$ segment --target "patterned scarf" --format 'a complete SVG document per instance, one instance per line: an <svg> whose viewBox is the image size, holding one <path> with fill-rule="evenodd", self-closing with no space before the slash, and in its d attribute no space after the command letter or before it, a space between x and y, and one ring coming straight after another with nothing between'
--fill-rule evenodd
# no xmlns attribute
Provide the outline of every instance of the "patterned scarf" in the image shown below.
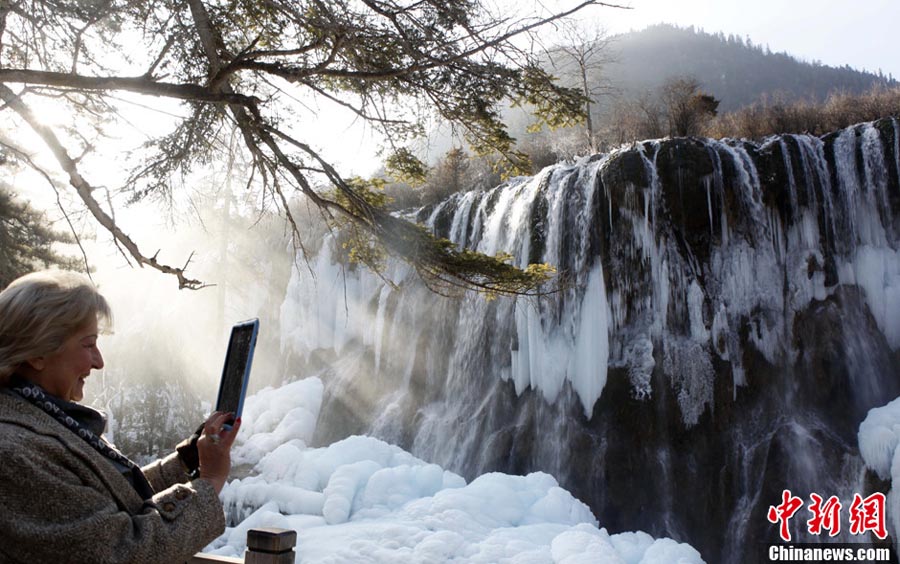
<svg viewBox="0 0 900 564"><path fill-rule="evenodd" d="M45 392L41 387L15 375L11 383L11 389L21 397L40 408L85 441L97 451L112 462L114 466L122 472L142 498L146 500L153 496L154 491L141 470L137 465L117 450L103 438L93 431L84 423L71 416L71 412L81 410L100 414L92 410L71 402L66 402ZM104 422L101 415L100 426L101 433Z"/></svg>

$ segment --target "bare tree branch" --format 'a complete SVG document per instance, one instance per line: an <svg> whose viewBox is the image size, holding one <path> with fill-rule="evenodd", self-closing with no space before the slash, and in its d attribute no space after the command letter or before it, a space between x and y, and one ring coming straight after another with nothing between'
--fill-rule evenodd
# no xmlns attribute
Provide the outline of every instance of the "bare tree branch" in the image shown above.
<svg viewBox="0 0 900 564"><path fill-rule="evenodd" d="M159 263L155 257L149 258L143 255L134 241L117 226L110 216L104 212L92 195L94 189L80 173L75 162L69 155L52 130L40 123L30 110L13 90L4 84L0 84L0 97L38 134L50 150L63 170L68 174L69 180L96 220L114 236L129 252L139 264L150 266L164 273L175 275L179 282L179 288L199 289L204 286L200 281L188 278L184 274L184 270Z"/></svg>

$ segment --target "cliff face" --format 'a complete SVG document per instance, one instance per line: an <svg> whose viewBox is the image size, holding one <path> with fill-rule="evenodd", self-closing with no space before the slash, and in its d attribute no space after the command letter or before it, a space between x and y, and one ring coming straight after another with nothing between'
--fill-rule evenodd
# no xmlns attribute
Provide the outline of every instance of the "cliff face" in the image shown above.
<svg viewBox="0 0 900 564"><path fill-rule="evenodd" d="M549 261L571 282L558 295L538 300L443 299L425 290L401 264L388 273L403 288L400 292L364 272L347 272L342 282L328 243L313 263L316 278L297 270L282 308L283 346L294 353L294 366L324 370L327 388L317 438L322 444L355 432L378 435L469 478L493 469L518 474L542 469L591 506L603 526L612 531L638 529L692 543L709 562L750 562L758 558L759 542L777 540L777 529L766 521L767 508L780 502L782 488L807 498L811 492L848 499L871 488L858 453L855 433L867 410L900 394L900 123L889 118L820 137L788 135L757 143L696 139L650 141L571 165L556 165L533 178L517 179L490 191L457 195L417 217L441 235L484 252L510 251L518 264ZM812 543L803 518L792 521L795 538Z"/></svg>

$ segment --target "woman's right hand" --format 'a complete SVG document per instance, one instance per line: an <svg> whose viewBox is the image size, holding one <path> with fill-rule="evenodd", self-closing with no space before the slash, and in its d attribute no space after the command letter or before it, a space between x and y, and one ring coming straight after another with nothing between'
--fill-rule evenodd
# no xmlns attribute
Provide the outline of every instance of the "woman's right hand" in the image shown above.
<svg viewBox="0 0 900 564"><path fill-rule="evenodd" d="M230 451L241 425L241 419L235 420L230 430L225 430L224 426L226 422L233 418L233 414L216 411L210 416L204 425L202 434L197 442L197 447L200 461L199 472L199 477L212 483L217 493L220 493L229 475L231 464Z"/></svg>

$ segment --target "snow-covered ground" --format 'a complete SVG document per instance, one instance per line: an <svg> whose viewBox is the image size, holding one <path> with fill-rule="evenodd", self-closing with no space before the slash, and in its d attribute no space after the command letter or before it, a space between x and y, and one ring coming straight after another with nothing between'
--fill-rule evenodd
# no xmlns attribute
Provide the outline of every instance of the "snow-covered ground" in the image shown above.
<svg viewBox="0 0 900 564"><path fill-rule="evenodd" d="M308 448L321 405L323 386L318 378L309 378L275 389L267 388L246 400L242 429L233 452L235 465L253 466L249 476L229 482L221 494L230 518L241 521L208 546L205 551L221 555L242 556L248 528L277 527L297 530L297 562L310 563L438 563L443 562L597 564L692 564L704 562L693 547L667 539L654 539L644 532L607 533L587 506L560 487L552 476L538 472L523 477L490 472L468 483L456 474L421 460L398 447L371 437L353 436L324 448Z"/></svg>

